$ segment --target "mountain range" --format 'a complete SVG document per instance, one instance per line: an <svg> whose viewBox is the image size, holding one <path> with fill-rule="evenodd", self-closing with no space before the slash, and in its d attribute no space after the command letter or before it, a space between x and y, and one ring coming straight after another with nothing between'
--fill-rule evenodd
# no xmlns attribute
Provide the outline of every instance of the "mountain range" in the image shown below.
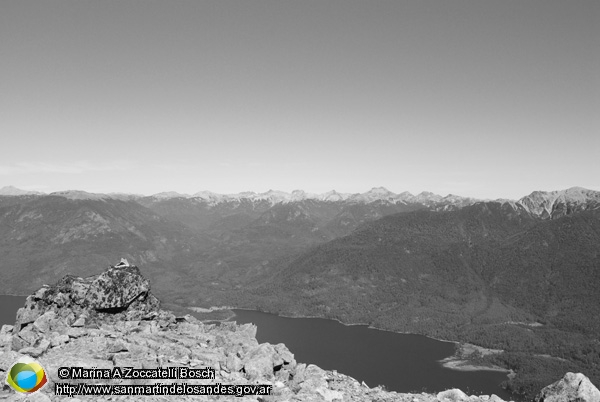
<svg viewBox="0 0 600 402"><path fill-rule="evenodd" d="M348 323L366 323L381 328L463 341L506 351L502 354L487 358L518 373L508 385L513 391L527 393L555 380L551 377L567 371L579 371L600 383L600 294L600 192L577 187L551 192L536 191L517 200L479 200L452 195L393 193L380 187L361 194L344 194L333 191L318 195L297 191L290 193L275 191L229 195L201 192L191 195L161 193L151 196L128 194L95 194L78 191L35 194L5 186L0 192L0 268L3 277L0 294L26 294L69 273L84 277L122 257L143 265L154 291L167 305L211 307L226 304L289 315L313 315L332 318Z"/></svg>
<svg viewBox="0 0 600 402"><path fill-rule="evenodd" d="M230 202L250 202L254 203L267 202L272 205L280 203L290 203L304 201L340 202L369 204L375 202L383 202L395 204L420 204L428 206L448 207L453 206L463 207L478 202L506 202L521 206L530 212L540 216L551 215L560 204L567 207L599 202L599 192L579 187L573 187L565 190L555 191L536 191L515 201L505 199L491 200L483 200L450 194L444 197L427 191L414 195L409 192L394 193L383 187L375 187L365 193L339 193L334 190L322 194L308 193L302 190L296 190L290 193L272 190L262 193L248 191L235 194L220 194L207 191L200 191L192 195L171 191L158 193L150 196L130 193L93 193L77 190L60 191L47 194L41 192L22 190L12 186L6 186L0 189L0 196L23 196L27 195L44 196L49 195L82 200L86 199L95 200L103 199L134 200L152 199L156 200L187 199L200 203L214 205Z"/></svg>
<svg viewBox="0 0 600 402"><path fill-rule="evenodd" d="M450 195L444 197L428 192L423 192L415 196L408 192L397 194L390 191L383 187L376 187L364 193L339 193L334 190L322 194L308 193L302 190L296 190L290 193L272 190L262 193L258 193L250 191L233 194L219 194L208 191L201 191L191 195L171 191L159 193L149 196L158 199L168 199L179 198L194 199L212 204L235 201L239 202L245 200L253 202L266 201L272 204L293 202L309 200L334 202L341 201L368 203L376 201L411 203L433 203L437 202L454 203L462 203L475 200L475 199ZM13 186L6 186L0 189L0 195L12 196L25 195L54 195L72 199L140 199L146 197L138 194L116 193L92 193L76 190L59 191L48 194L35 191L28 191L19 189Z"/></svg>

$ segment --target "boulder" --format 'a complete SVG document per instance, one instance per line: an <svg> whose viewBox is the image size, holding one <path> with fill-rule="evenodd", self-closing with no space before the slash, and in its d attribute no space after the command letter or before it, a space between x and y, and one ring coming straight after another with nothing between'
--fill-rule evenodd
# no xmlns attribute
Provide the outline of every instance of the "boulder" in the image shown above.
<svg viewBox="0 0 600 402"><path fill-rule="evenodd" d="M139 268L133 266L129 266L125 268L112 268L104 272L94 279L90 285L85 296L85 303L96 310L121 310L125 309L134 301L139 298L145 299L150 289L149 281L140 274Z"/></svg>
<svg viewBox="0 0 600 402"><path fill-rule="evenodd" d="M32 326L28 326L23 329L15 336L12 337L12 346L13 350L17 351L22 348L32 346L42 338L42 334L41 334L34 329L36 328Z"/></svg>
<svg viewBox="0 0 600 402"><path fill-rule="evenodd" d="M36 346L31 346L25 347L19 350L19 353L26 355L28 355L35 358L43 354L50 347L51 343L50 341L44 338L42 338L38 343Z"/></svg>
<svg viewBox="0 0 600 402"><path fill-rule="evenodd" d="M441 402L456 402L467 401L469 398L465 393L458 389L448 389L450 390L443 391L437 394L437 399Z"/></svg>
<svg viewBox="0 0 600 402"><path fill-rule="evenodd" d="M82 316L79 316L71 325L73 327L85 327L86 317Z"/></svg>
<svg viewBox="0 0 600 402"><path fill-rule="evenodd" d="M62 345L66 343L70 340L69 336L66 334L59 334L58 332L54 332L50 334L51 347L56 347Z"/></svg>
<svg viewBox="0 0 600 402"><path fill-rule="evenodd" d="M259 345L251 350L244 358L243 362L244 364L244 369L249 379L266 378L272 378L274 373L274 369L283 365L284 361L273 345L267 343Z"/></svg>
<svg viewBox="0 0 600 402"><path fill-rule="evenodd" d="M75 326L82 326L87 324L89 315L88 310L113 313L126 312L129 318L142 317L159 310L160 302L155 296L150 293L150 285L148 280L142 276L138 267L132 265L125 268L111 268L100 274L84 278L68 275L64 277L54 285L50 286L46 285L27 298L25 306L18 310L16 322L12 334L20 332L22 328L34 322L39 332L45 332L53 330L48 325L59 316L69 321L69 316L78 318L71 323Z"/></svg>
<svg viewBox="0 0 600 402"><path fill-rule="evenodd" d="M88 334L91 328L98 328L106 322L121 322L129 320L138 320L155 312L155 317L160 318L168 325L175 321L173 314L160 311L160 301L150 293L150 282L143 277L136 265L123 268L111 268L100 274L84 278L68 275L64 277L52 286L45 285L27 298L24 307L18 310L15 324L12 328L12 335L6 332L11 328L6 326L1 335L2 347L36 356L43 354L48 348L59 347L68 342L70 338L79 338ZM114 316L119 312L119 318Z"/></svg>
<svg viewBox="0 0 600 402"><path fill-rule="evenodd" d="M241 360L238 356L234 355L228 355L226 361L226 366L230 373L231 372L236 372L240 371L243 367L243 364Z"/></svg>
<svg viewBox="0 0 600 402"><path fill-rule="evenodd" d="M4 349L6 347L11 345L12 341L12 336L13 326L11 325L3 325L1 329L0 330L0 350Z"/></svg>
<svg viewBox="0 0 600 402"><path fill-rule="evenodd" d="M32 296L28 296L25 306L17 311L16 321L13 329L13 333L17 333L24 327L32 323L46 311L46 306L43 302L34 300Z"/></svg>
<svg viewBox="0 0 600 402"><path fill-rule="evenodd" d="M56 321L57 315L53 310L49 310L40 316L33 322L33 326L37 329L38 332L44 333L48 333L52 332L54 322Z"/></svg>
<svg viewBox="0 0 600 402"><path fill-rule="evenodd" d="M574 373L568 372L562 379L544 388L536 397L535 402L600 402L600 392L591 382L588 377L580 373Z"/></svg>

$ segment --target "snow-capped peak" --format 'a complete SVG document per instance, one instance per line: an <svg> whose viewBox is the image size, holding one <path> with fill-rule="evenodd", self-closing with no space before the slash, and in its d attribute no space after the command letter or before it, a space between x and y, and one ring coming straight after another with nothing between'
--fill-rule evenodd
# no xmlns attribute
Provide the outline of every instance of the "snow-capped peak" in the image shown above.
<svg viewBox="0 0 600 402"><path fill-rule="evenodd" d="M291 198L291 194L281 191L271 189L266 192L257 194L252 197L253 200L262 200L269 201L273 205L277 203L284 202L289 202Z"/></svg>
<svg viewBox="0 0 600 402"><path fill-rule="evenodd" d="M53 196L57 196L73 200L103 200L112 198L109 195L100 193L91 193L79 190L67 190L63 191L52 192L48 195Z"/></svg>
<svg viewBox="0 0 600 402"><path fill-rule="evenodd" d="M308 193L303 190L293 190L290 196L290 201L293 202L301 201L309 199L317 199L319 195L311 193Z"/></svg>
<svg viewBox="0 0 600 402"><path fill-rule="evenodd" d="M375 187L370 190L364 193L360 194L356 194L351 197L353 201L360 202L369 203L377 201L385 201L394 202L399 200L397 194L391 192L384 187Z"/></svg>
<svg viewBox="0 0 600 402"><path fill-rule="evenodd" d="M317 194L317 199L323 201L335 202L344 201L348 199L351 195L347 193L339 193L335 190L331 190L331 191L318 195Z"/></svg>
<svg viewBox="0 0 600 402"><path fill-rule="evenodd" d="M518 203L524 207L530 213L543 217L553 217L559 208L558 216L563 215L568 212L563 211L565 206L568 209L587 209L589 205L595 208L600 207L600 192L578 187L573 187L568 189L548 192L544 191L535 191L519 200Z"/></svg>
<svg viewBox="0 0 600 402"><path fill-rule="evenodd" d="M423 203L424 202L440 202L443 198L439 195L435 194L431 192L423 191L414 197L414 201Z"/></svg>
<svg viewBox="0 0 600 402"><path fill-rule="evenodd" d="M209 203L214 204L221 202L227 199L227 196L219 194L204 190L205 191L200 191L192 195L191 197L196 199L200 199L204 201Z"/></svg>
<svg viewBox="0 0 600 402"><path fill-rule="evenodd" d="M43 195L45 194L40 192L34 191L29 191L20 189L13 186L6 186L1 188L0 189L0 195L7 196L11 196L32 195Z"/></svg>
<svg viewBox="0 0 600 402"><path fill-rule="evenodd" d="M167 192L162 192L155 194L152 195L152 197L159 199L180 198L188 198L191 196L187 194L183 194L173 191L169 191Z"/></svg>

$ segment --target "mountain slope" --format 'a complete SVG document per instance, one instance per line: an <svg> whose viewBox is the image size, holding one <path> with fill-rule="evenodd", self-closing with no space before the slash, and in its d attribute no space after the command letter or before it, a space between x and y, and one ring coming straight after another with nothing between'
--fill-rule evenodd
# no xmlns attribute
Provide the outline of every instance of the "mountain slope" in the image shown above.
<svg viewBox="0 0 600 402"><path fill-rule="evenodd" d="M493 361L515 370L518 375L511 381L510 388L522 392L531 392L554 375L566 370L579 370L596 379L600 380L600 320L600 293L596 292L600 285L600 210L587 210L552 219L544 219L510 203L490 202L476 204L459 210L442 212L422 211L392 215L364 225L349 235L310 249L290 261L283 261L252 290L239 299L258 309L286 314L330 317L349 323L366 323L389 330L420 333L445 339L457 339L507 351Z"/></svg>
<svg viewBox="0 0 600 402"><path fill-rule="evenodd" d="M523 210L513 210L510 205L492 202L476 204L457 211L443 212L420 211L389 216L363 226L351 234L306 251L286 265L279 266L266 286L276 295L281 309L298 309L298 313L327 314L343 320L369 322L401 330L430 327L428 322L443 315L444 319L432 326L464 325L475 319L504 320L535 319L550 322L562 329L580 328L584 333L600 332L600 322L594 318L600 315L600 295L595 290L600 284L600 211L586 211L552 220L541 220ZM401 311L406 323L386 319L392 311ZM363 308L355 308L356 303L363 304ZM504 307L503 313L494 319Z"/></svg>
<svg viewBox="0 0 600 402"><path fill-rule="evenodd" d="M402 311L402 320L414 330L411 320L423 327L436 326L438 320L456 324L468 322L471 316L464 309L464 305L471 303L471 308L478 311L488 304L487 285L481 275L483 267L473 263L474 247L495 242L536 224L536 220L528 214L520 214L499 203L481 203L458 211L448 212L419 211L388 216L363 226L348 236L337 239L303 253L287 266L280 266L268 285L279 294L288 294L290 299L306 301L311 314L331 312L338 319L382 324L381 320L393 311ZM428 306L438 306L434 311L427 311ZM362 309L353 308L356 303L363 304ZM448 319L449 315L456 316L452 321Z"/></svg>
<svg viewBox="0 0 600 402"><path fill-rule="evenodd" d="M600 209L600 192L586 189L579 187L573 187L565 190L548 192L540 191L536 191L520 199L518 203L531 213L544 218L554 219L574 213L586 210L596 210Z"/></svg>
<svg viewBox="0 0 600 402"><path fill-rule="evenodd" d="M0 203L0 251L3 256L0 268L4 279L0 285L0 293L26 293L36 286L55 280L63 274L68 266L77 266L78 270L74 274L83 275L89 272L89 264L104 265L114 263L115 256L127 257L135 261L144 261L151 271L156 272L166 265L183 263L198 245L204 242L203 238L180 224L168 221L137 203L110 199L72 199L59 196L21 197L19 203ZM179 280L174 269L164 280Z"/></svg>

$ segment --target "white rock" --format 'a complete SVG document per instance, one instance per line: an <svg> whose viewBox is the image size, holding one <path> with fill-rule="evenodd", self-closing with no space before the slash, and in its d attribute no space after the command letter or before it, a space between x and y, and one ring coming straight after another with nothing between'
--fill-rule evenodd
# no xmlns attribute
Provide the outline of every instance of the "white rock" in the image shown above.
<svg viewBox="0 0 600 402"><path fill-rule="evenodd" d="M580 373L574 373L568 372L562 379L544 388L536 398L536 401L551 402L600 402L600 392L590 381L588 377Z"/></svg>
<svg viewBox="0 0 600 402"><path fill-rule="evenodd" d="M458 389L451 389L449 390L443 391L437 394L437 397L440 402L456 402L465 401L469 399L469 397L462 391Z"/></svg>

